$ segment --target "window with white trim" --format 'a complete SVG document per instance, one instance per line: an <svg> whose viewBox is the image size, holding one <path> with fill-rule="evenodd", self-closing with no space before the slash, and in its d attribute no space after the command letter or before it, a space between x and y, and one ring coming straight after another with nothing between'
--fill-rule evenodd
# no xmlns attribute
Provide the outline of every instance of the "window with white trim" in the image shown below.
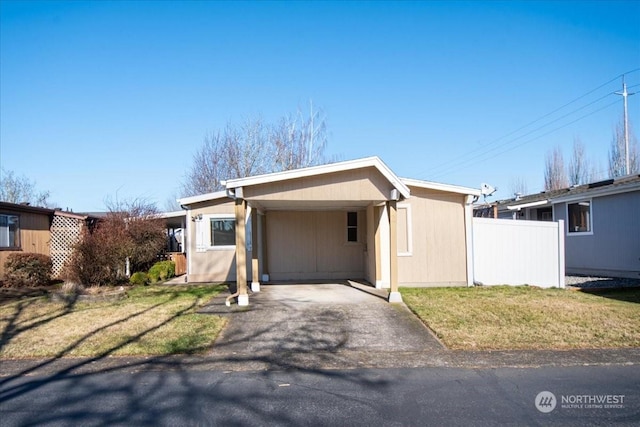
<svg viewBox="0 0 640 427"><path fill-rule="evenodd" d="M15 215L4 214L0 214L0 248L20 248L19 229L19 216Z"/></svg>
<svg viewBox="0 0 640 427"><path fill-rule="evenodd" d="M584 200L573 203L567 203L568 233L592 233L592 213L591 208L592 204L590 200Z"/></svg>
<svg viewBox="0 0 640 427"><path fill-rule="evenodd" d="M218 218L212 217L210 220L210 246L214 247L231 246L235 246L235 219L231 218Z"/></svg>

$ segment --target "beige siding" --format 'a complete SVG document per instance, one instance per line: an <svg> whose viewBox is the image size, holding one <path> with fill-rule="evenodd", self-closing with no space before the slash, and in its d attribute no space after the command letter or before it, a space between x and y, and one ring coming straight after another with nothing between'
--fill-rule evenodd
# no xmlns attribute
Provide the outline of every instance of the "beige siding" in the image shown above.
<svg viewBox="0 0 640 427"><path fill-rule="evenodd" d="M402 256L398 258L399 268L399 282L404 285L449 285L466 284L466 244L464 218L464 195L443 192L411 187L411 197L402 203L411 205L412 222L406 225L412 232L412 256ZM407 243L404 238L399 236L399 249Z"/></svg>
<svg viewBox="0 0 640 427"><path fill-rule="evenodd" d="M366 242L365 259L366 263L365 268L365 278L369 283L376 284L376 270L375 227L375 207L372 205L368 205L366 212Z"/></svg>
<svg viewBox="0 0 640 427"><path fill-rule="evenodd" d="M347 211L269 211L266 218L267 232L268 269L272 280L354 279L364 278L364 242L366 242L366 211L360 211L358 217L358 243L347 243L346 221Z"/></svg>
<svg viewBox="0 0 640 427"><path fill-rule="evenodd" d="M50 223L49 215L34 213L19 213L7 211L2 211L3 214L15 215L19 215L20 239L20 251L4 250L0 250L0 276L4 274L4 265L9 255L16 252L23 253L34 253L50 255L50 229L49 231Z"/></svg>
<svg viewBox="0 0 640 427"><path fill-rule="evenodd" d="M191 282L210 282L235 281L236 277L235 266L235 248L222 250L218 249L201 252L196 252L196 230L195 223L189 216L186 221L190 221L189 228L189 233L187 241L188 247L187 249L190 269L188 279ZM227 199L220 199L212 202L202 203L193 206L189 214L191 216L215 214L227 214L231 217L234 217L234 204L233 200ZM206 232L208 233L210 229L206 228ZM207 227L209 224L202 224Z"/></svg>
<svg viewBox="0 0 640 427"><path fill-rule="evenodd" d="M409 244L410 240L408 224L409 220L408 207L399 204L397 212L397 225L398 239L397 248L398 254L404 254L409 253L411 249Z"/></svg>
<svg viewBox="0 0 640 427"><path fill-rule="evenodd" d="M253 201L294 201L298 202L321 201L383 201L387 199L393 187L384 176L379 173L374 167L355 170L315 176L252 186L244 189L244 198Z"/></svg>

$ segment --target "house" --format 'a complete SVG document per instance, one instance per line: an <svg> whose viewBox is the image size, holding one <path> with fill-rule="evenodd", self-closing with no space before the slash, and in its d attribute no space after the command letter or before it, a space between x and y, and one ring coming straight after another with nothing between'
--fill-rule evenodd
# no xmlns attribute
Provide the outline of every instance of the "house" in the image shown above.
<svg viewBox="0 0 640 427"><path fill-rule="evenodd" d="M159 217L165 220L166 231L167 235L167 243L164 254L167 258L175 263L175 275L178 276L186 274L186 255L185 236L184 231L186 227L186 212L183 210L180 211L160 213Z"/></svg>
<svg viewBox="0 0 640 427"><path fill-rule="evenodd" d="M553 221L564 220L565 231L565 258L566 274L573 274L612 277L640 278L640 174L622 177L499 201L495 205L498 217L539 221Z"/></svg>
<svg viewBox="0 0 640 427"><path fill-rule="evenodd" d="M224 191L183 198L177 201L186 209L186 226L187 280L191 282L218 281L237 281L239 291L238 304L248 305L247 282L253 291L259 291L261 282L304 281L354 279L365 280L379 288L390 288L389 301L401 300L397 286L465 286L473 284L470 235L473 203L480 194L480 190L424 181L398 178L377 156L361 159L226 181Z"/></svg>
<svg viewBox="0 0 640 427"><path fill-rule="evenodd" d="M81 215L60 210L29 206L25 204L16 204L4 202L0 202L0 277L4 276L4 265L9 255L15 252L44 254L51 257L53 266L52 271L53 277L58 277L73 251L73 246L79 239L83 227L92 224L96 219L88 215Z"/></svg>

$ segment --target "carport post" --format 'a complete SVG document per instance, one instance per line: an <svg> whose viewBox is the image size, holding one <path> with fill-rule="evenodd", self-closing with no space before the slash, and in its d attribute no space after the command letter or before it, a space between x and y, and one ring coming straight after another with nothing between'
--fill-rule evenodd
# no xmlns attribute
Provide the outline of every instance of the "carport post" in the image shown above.
<svg viewBox="0 0 640 427"><path fill-rule="evenodd" d="M238 296L238 306L244 306L248 305L249 301L247 289L247 275L246 252L246 201L241 198L235 198L235 215L236 225L235 229L236 243L236 280Z"/></svg>
<svg viewBox="0 0 640 427"><path fill-rule="evenodd" d="M258 247L259 243L258 237L259 217L258 210L254 208L251 212L251 236L252 248L251 252L252 258L252 277L251 288L252 292L260 292L259 270Z"/></svg>
<svg viewBox="0 0 640 427"><path fill-rule="evenodd" d="M397 202L393 200L388 201L389 213L389 220L390 230L389 234L390 244L390 291L388 301L392 303L397 302L402 302L402 297L398 290L398 272L397 239Z"/></svg>

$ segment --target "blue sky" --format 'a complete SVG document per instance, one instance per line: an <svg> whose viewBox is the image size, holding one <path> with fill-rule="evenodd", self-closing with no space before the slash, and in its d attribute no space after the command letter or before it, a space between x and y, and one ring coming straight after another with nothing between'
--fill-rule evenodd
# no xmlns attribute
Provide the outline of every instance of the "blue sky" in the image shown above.
<svg viewBox="0 0 640 427"><path fill-rule="evenodd" d="M640 90L640 2L291 2L106 2L17 2L0 0L0 166L35 180L39 189L52 191L51 201L75 211L103 210L105 199L143 197L163 205L176 191L206 133L257 115L270 122L307 106L310 100L325 111L329 133L328 153L345 160L378 154L398 175L474 187L485 181L499 188L497 198L510 198L510 182L516 178L526 181L529 192L542 190L545 152L560 145L568 158L574 138L581 138L589 155L605 174L613 127L622 115L622 98L611 93L621 89L620 74L633 70L626 77L631 92ZM640 95L628 97L631 124L640 128Z"/></svg>

